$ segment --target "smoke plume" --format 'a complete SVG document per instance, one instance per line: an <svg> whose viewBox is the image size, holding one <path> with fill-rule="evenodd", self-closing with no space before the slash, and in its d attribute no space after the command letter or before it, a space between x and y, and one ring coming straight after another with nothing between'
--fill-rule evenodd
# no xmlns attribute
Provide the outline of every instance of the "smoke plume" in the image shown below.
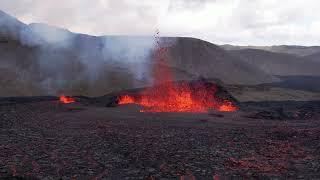
<svg viewBox="0 0 320 180"><path fill-rule="evenodd" d="M110 91L141 86L151 83L149 68L152 62L152 57L155 47L155 39L151 37L102 36L99 37L73 33L67 30L54 27L44 24L34 24L26 25L3 13L0 17L1 34L2 40L5 36L11 42L3 45L9 46L9 51L5 53L7 59L1 62L1 67L12 70L15 69L14 75L13 79L24 79L25 82L32 81L32 88L23 88L25 92L20 93L23 95L32 95L36 94L49 95L67 94L88 95L102 95ZM25 57L18 57L16 50L16 44L11 43L13 40L18 42L18 48L22 50ZM14 85L25 87L27 83L21 85ZM20 65L26 63L28 67Z"/></svg>

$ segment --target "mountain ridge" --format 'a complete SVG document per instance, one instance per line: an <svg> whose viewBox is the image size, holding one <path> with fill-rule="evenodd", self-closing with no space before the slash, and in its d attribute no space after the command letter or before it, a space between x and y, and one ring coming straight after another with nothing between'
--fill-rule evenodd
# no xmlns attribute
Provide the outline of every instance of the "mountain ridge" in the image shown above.
<svg viewBox="0 0 320 180"><path fill-rule="evenodd" d="M254 49L263 50L276 53L284 53L301 57L307 56L320 52L320 46L309 46L291 45L283 45L265 46L239 46L227 44L223 45L221 45L219 46L228 51L231 50L237 50L250 49Z"/></svg>
<svg viewBox="0 0 320 180"><path fill-rule="evenodd" d="M0 96L31 95L53 95L57 94L86 95L93 96L102 95L115 90L139 87L149 85L152 81L151 71L154 64L155 52L155 39L151 36L94 36L70 32L69 30L40 23L34 23L27 25L19 22L19 28L12 34L19 34L18 38L11 38L9 30L5 38L9 40L0 42L0 68L10 76L1 75L0 83L5 89L0 90ZM200 39L185 37L160 37L160 45L168 49L168 59L169 65L177 80L190 79L202 77L210 79L218 79L227 84L259 84L275 82L280 80L257 65L248 62L244 59L225 50L220 46ZM1 23L0 28L13 25ZM17 22L13 19L2 22Z"/></svg>
<svg viewBox="0 0 320 180"><path fill-rule="evenodd" d="M277 53L264 50L256 49L243 49L241 50L230 50L229 52L235 56L239 57L243 60L251 64L260 68L266 72L273 75L287 76L290 75L313 75L320 76L320 72L318 69L320 63L307 60L303 57L299 57L291 54L283 53Z"/></svg>

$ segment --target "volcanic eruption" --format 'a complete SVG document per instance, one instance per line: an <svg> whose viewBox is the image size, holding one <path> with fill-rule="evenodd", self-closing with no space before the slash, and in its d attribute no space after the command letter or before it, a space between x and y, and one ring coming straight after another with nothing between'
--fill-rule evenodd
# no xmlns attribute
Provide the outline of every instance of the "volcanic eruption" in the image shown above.
<svg viewBox="0 0 320 180"><path fill-rule="evenodd" d="M129 104L137 104L144 107L139 112L206 112L210 109L214 109L220 111L235 111L238 109L230 100L222 99L215 96L218 90L216 85L211 83L207 83L203 81L193 82L182 81L180 82L174 82L172 73L166 61L167 59L167 48L160 47L159 41L157 41L157 47L155 57L155 62L153 65L153 72L154 84L153 86L133 95L129 94L123 94L118 97L118 105Z"/></svg>

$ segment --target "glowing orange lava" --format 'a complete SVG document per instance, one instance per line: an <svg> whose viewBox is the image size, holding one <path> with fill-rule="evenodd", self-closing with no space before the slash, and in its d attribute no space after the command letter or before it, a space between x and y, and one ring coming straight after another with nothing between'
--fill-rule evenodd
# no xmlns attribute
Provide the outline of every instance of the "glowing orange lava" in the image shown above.
<svg viewBox="0 0 320 180"><path fill-rule="evenodd" d="M171 82L167 82L167 83L157 86L149 88L144 91L137 96L124 95L120 96L118 104L136 104L140 105L144 107L140 112L206 112L210 109L215 109L221 111L236 111L237 107L233 105L231 101L225 100L221 102L217 100L215 96L216 88L215 86L207 87L200 83L192 86L188 83L184 82L175 84Z"/></svg>
<svg viewBox="0 0 320 180"><path fill-rule="evenodd" d="M208 84L204 82L193 83L185 82L179 82L173 83L173 77L169 67L166 62L167 57L166 56L167 49L158 47L155 56L155 62L153 68L154 87L148 88L134 96L129 94L118 96L118 104L136 104L140 105L144 107L140 112L206 112L210 109L215 109L221 111L236 111L237 107L230 101L225 100L223 101L215 97L217 91L217 87L212 84Z"/></svg>
<svg viewBox="0 0 320 180"><path fill-rule="evenodd" d="M188 83L174 84L172 82L166 82L166 83L153 88L147 89L141 94L141 99L134 102L145 107L143 112L206 112L208 107L214 107L215 105L212 101L208 101L208 96L210 96L210 92L200 88L196 91L192 90ZM216 89L212 89L213 91Z"/></svg>
<svg viewBox="0 0 320 180"><path fill-rule="evenodd" d="M122 95L124 96L120 96L118 104L121 104L119 105L124 104L130 104L135 103L134 98L128 95Z"/></svg>
<svg viewBox="0 0 320 180"><path fill-rule="evenodd" d="M209 109L215 109L221 111L236 111L237 107L229 100L222 100L216 97L215 95L218 89L214 84L198 81L200 82L176 82L174 83L171 81L172 77L168 67L162 62L157 65L161 65L160 68L156 69L154 73L155 81L155 86L148 88L141 92L135 95L121 95L118 99L118 104L136 104L140 105L144 107L140 112L208 112ZM165 74L165 76L161 76L161 74Z"/></svg>
<svg viewBox="0 0 320 180"><path fill-rule="evenodd" d="M73 98L62 95L61 95L59 99L60 102L64 104L74 103L75 101L75 99Z"/></svg>
<svg viewBox="0 0 320 180"><path fill-rule="evenodd" d="M228 101L225 100L223 104L221 104L218 110L224 112L230 112L237 111L238 109L234 104L233 106L232 102Z"/></svg>

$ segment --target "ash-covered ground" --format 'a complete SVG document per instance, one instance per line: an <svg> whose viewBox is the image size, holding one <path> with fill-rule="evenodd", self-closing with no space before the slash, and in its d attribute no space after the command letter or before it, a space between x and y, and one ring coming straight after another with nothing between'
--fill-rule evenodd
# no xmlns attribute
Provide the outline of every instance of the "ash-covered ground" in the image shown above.
<svg viewBox="0 0 320 180"><path fill-rule="evenodd" d="M133 105L126 105L118 107L107 107L100 105L88 103L83 99L79 102L71 104L61 104L54 98L26 98L21 100L9 99L1 100L0 107L0 177L4 178L49 179L179 179L223 179L233 177L238 178L261 178L320 179L320 102L264 102L241 103L239 112L222 112L212 111L208 113L139 113L140 107Z"/></svg>

